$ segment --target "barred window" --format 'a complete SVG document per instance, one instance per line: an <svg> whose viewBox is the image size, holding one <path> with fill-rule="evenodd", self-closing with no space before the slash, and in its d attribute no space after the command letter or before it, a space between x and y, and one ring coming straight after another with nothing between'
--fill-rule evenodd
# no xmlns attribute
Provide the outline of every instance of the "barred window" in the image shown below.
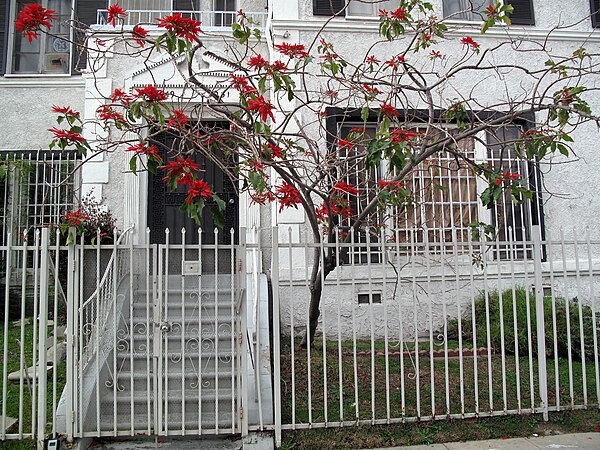
<svg viewBox="0 0 600 450"><path fill-rule="evenodd" d="M531 163L521 160L514 151L513 144L523 130L518 126L507 126L461 140L457 144L461 154L478 163L489 163L505 172L518 173L522 184L535 193L532 200L515 203L510 197L510 192L506 191L500 201L490 209L483 207L479 197L488 184L477 176L470 165L450 152L440 151L416 167L403 183L409 194L409 200L402 205L391 207L386 214L387 218L373 217L371 223L385 220L388 234L392 233L395 239L405 243L415 242L423 244L429 242L433 248L441 249L444 242L450 247L455 243L467 243L473 240L473 232L479 223L491 224L495 230L495 236L502 244L493 249L490 256L494 259L507 259L510 251L516 252L507 242L519 242L531 239L531 225L541 223L541 209L539 205L539 175ZM357 187L360 193L357 197L348 197L356 214L360 214L365 207L376 195L378 181L382 178L388 179L392 177L383 166L376 169L365 169L361 158L353 158L359 149L345 151L344 155L347 159L346 180ZM339 131L344 138L355 124L345 124ZM365 129L368 135L375 136L375 124ZM467 253L468 246L460 244L456 249L461 253ZM366 242L365 233L358 233L356 240ZM378 236L371 233L370 242L376 241ZM523 251L519 249L517 257L523 257ZM366 262L360 256L355 262ZM420 131L416 125L413 130Z"/></svg>

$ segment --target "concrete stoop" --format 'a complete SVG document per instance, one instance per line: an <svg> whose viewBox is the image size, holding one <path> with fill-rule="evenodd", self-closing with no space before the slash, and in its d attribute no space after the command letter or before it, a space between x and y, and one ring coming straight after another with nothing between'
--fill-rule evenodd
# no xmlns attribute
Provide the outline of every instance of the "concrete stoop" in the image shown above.
<svg viewBox="0 0 600 450"><path fill-rule="evenodd" d="M232 436L219 438L217 437L144 437L121 439L91 439L89 438L79 439L70 444L65 444L60 448L67 448L71 450L147 450L155 449L184 450L274 450L274 438L272 433L262 433L252 432L246 437Z"/></svg>

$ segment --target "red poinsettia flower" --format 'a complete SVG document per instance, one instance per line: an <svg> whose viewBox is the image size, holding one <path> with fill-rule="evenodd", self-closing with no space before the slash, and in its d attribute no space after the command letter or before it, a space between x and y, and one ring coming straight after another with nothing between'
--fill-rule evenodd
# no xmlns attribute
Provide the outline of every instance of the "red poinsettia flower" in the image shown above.
<svg viewBox="0 0 600 450"><path fill-rule="evenodd" d="M391 119L397 117L398 117L399 114L397 110L391 105L385 102L381 104L380 105L380 110L383 116L387 117Z"/></svg>
<svg viewBox="0 0 600 450"><path fill-rule="evenodd" d="M116 3L108 7L107 23L111 24L114 28L116 25L117 19L123 20L127 15L126 10L120 6Z"/></svg>
<svg viewBox="0 0 600 450"><path fill-rule="evenodd" d="M266 146L270 154L271 159L277 158L282 159L284 158L283 150L281 147L274 145L268 142Z"/></svg>
<svg viewBox="0 0 600 450"><path fill-rule="evenodd" d="M253 99L248 100L248 105L247 109L250 111L257 111L263 121L266 121L269 116L275 123L275 119L272 111L274 108L270 101L265 100L263 96L258 96L255 100Z"/></svg>
<svg viewBox="0 0 600 450"><path fill-rule="evenodd" d="M186 184L190 184L193 180L197 171L199 170L200 166L188 157L182 158L178 156L175 161L170 161L167 165L160 167L167 172L167 176L162 180L167 183L171 180L176 180L176 185Z"/></svg>
<svg viewBox="0 0 600 450"><path fill-rule="evenodd" d="M255 69L259 70L268 66L269 65L268 61L266 61L260 54L250 58L248 62L248 66Z"/></svg>
<svg viewBox="0 0 600 450"><path fill-rule="evenodd" d="M118 89L115 89L111 95L111 101L114 103L120 102L125 105L129 104L130 103L134 100L134 97L128 94L122 90L117 88Z"/></svg>
<svg viewBox="0 0 600 450"><path fill-rule="evenodd" d="M274 45L275 48L281 53L291 58L304 58L308 55L303 44L295 44L283 43L279 45Z"/></svg>
<svg viewBox="0 0 600 450"><path fill-rule="evenodd" d="M152 85L149 85L143 88L135 88L136 92L135 97L140 98L147 101L151 103L159 103L168 99L168 95L164 90L159 89Z"/></svg>
<svg viewBox="0 0 600 450"><path fill-rule="evenodd" d="M210 198L213 194L209 185L206 181L202 180L194 180L190 185L188 191L188 195L185 201L188 205L194 202L194 200L198 198L203 199Z"/></svg>
<svg viewBox="0 0 600 450"><path fill-rule="evenodd" d="M407 19L407 11L401 7L396 10L391 12L391 18L402 21Z"/></svg>
<svg viewBox="0 0 600 450"><path fill-rule="evenodd" d="M182 110L172 110L170 119L166 126L169 128L182 128L189 123L190 119Z"/></svg>
<svg viewBox="0 0 600 450"><path fill-rule="evenodd" d="M15 21L15 29L22 32L23 36L27 37L29 43L38 38L38 32L44 27L49 30L52 26L51 20L58 20L55 16L56 11L47 9L38 3L32 3L24 6L19 13L18 17Z"/></svg>
<svg viewBox="0 0 600 450"><path fill-rule="evenodd" d="M298 206L301 202L301 197L299 191L293 186L285 182L281 185L276 187L276 197L280 204L279 212L282 212L284 208L292 206L297 209Z"/></svg>
<svg viewBox="0 0 600 450"><path fill-rule="evenodd" d="M276 61L268 67L268 72L269 74L273 74L275 72L283 73L287 71L288 70L288 66L282 61L278 60L279 61Z"/></svg>
<svg viewBox="0 0 600 450"><path fill-rule="evenodd" d="M405 57L402 55L398 55L394 57L393 57L389 60L385 62L386 65L392 68L393 71L397 71L401 65L401 63L405 63Z"/></svg>
<svg viewBox="0 0 600 450"><path fill-rule="evenodd" d="M372 64L381 63L379 62L382 62L373 55L369 55L365 60L366 63L371 65Z"/></svg>
<svg viewBox="0 0 600 450"><path fill-rule="evenodd" d="M188 41L193 41L198 42L199 38L198 36L201 32L200 26L201 22L194 20L190 18L182 17L181 13L176 13L161 19L162 18L157 18L158 26L164 28L178 36Z"/></svg>
<svg viewBox="0 0 600 450"><path fill-rule="evenodd" d="M254 91L255 90L250 84L248 79L244 75L240 75L230 74L230 82L233 87L238 91L246 93L250 91Z"/></svg>
<svg viewBox="0 0 600 450"><path fill-rule="evenodd" d="M54 105L53 104L52 109L53 112L65 115L65 116L78 117L80 116L80 113L75 111L69 107L67 106L62 107L60 106Z"/></svg>
<svg viewBox="0 0 600 450"><path fill-rule="evenodd" d="M404 184L396 181L390 180L379 180L378 185L379 183L379 188L383 190L383 189L394 190L404 187Z"/></svg>
<svg viewBox="0 0 600 450"><path fill-rule="evenodd" d="M143 47L146 43L145 39L148 34L148 31L139 25L135 25L132 32L133 37L134 37L137 44Z"/></svg>
<svg viewBox="0 0 600 450"><path fill-rule="evenodd" d="M359 194L359 190L354 186L353 185L342 181L337 183L334 187L334 190L339 191L355 196Z"/></svg>
<svg viewBox="0 0 600 450"><path fill-rule="evenodd" d="M87 221L91 219L86 215L82 214L80 210L78 210L71 213L66 213L64 217L70 226L77 226L82 225L84 221Z"/></svg>
<svg viewBox="0 0 600 450"><path fill-rule="evenodd" d="M363 84L363 86L368 95L372 95L372 96L376 95L381 94L381 92L377 87L368 85L369 84Z"/></svg>
<svg viewBox="0 0 600 450"><path fill-rule="evenodd" d="M102 105L97 108L96 112L99 119L104 121L113 120L117 122L125 122L124 116L120 113L116 111L108 105Z"/></svg>
<svg viewBox="0 0 600 450"><path fill-rule="evenodd" d="M338 141L337 143L339 148L342 149L350 150L356 145L351 140L345 139L338 139Z"/></svg>
<svg viewBox="0 0 600 450"><path fill-rule="evenodd" d="M422 133L414 131L411 131L403 129L395 129L391 131L390 137L390 141L394 143L409 142Z"/></svg>
<svg viewBox="0 0 600 450"><path fill-rule="evenodd" d="M131 151L138 155L145 155L154 159L159 163L162 163L162 157L160 156L158 148L154 145L148 145L145 143L138 143L127 148L126 151Z"/></svg>
<svg viewBox="0 0 600 450"><path fill-rule="evenodd" d="M79 133L75 132L71 130L63 129L58 129L53 127L47 130L54 134L54 141L60 140L64 140L68 143L84 142L87 140Z"/></svg>
<svg viewBox="0 0 600 450"><path fill-rule="evenodd" d="M472 38L468 36L461 39L461 43L466 46L472 50L476 52L480 50L479 49L480 45Z"/></svg>

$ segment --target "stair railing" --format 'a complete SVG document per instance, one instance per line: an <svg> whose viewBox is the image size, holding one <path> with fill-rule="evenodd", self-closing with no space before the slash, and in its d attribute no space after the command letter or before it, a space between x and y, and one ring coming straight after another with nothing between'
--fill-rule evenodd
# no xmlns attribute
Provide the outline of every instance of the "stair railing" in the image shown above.
<svg viewBox="0 0 600 450"><path fill-rule="evenodd" d="M80 306L79 311L81 340L82 358L80 363L84 369L95 356L99 347L99 341L106 328L107 321L112 310L116 313L115 307L117 296L116 290L123 278L128 275L129 263L128 259L129 253L121 245L126 236L133 230L134 224L121 233L113 245L113 251L108 261L103 275L96 284L96 288ZM79 282L84 283L82 273Z"/></svg>

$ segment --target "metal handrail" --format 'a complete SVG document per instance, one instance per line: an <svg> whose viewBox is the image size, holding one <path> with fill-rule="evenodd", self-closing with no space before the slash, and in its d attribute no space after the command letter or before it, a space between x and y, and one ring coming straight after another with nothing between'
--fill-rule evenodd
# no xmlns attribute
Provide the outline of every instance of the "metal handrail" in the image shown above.
<svg viewBox="0 0 600 450"><path fill-rule="evenodd" d="M123 231L123 232L118 238L114 245L114 248L110 258L107 264L107 267L101 280L94 291L86 300L80 307L83 308L96 297L97 294L100 289L103 288L112 271L113 264L116 254L118 250L118 246L126 235L126 234L134 229L135 225L131 225L131 226Z"/></svg>

